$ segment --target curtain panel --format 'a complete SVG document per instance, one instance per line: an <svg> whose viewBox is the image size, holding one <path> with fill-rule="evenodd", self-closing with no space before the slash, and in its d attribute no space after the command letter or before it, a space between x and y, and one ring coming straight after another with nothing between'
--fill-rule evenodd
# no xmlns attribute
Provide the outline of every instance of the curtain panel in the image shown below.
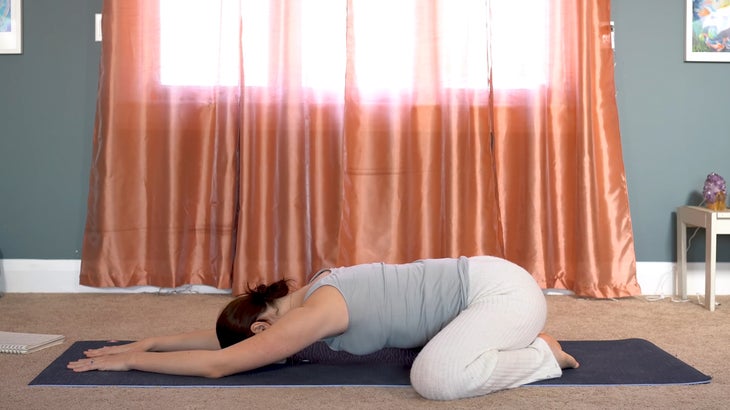
<svg viewBox="0 0 730 410"><path fill-rule="evenodd" d="M173 14L167 1L105 0L102 53L87 219L82 256L81 284L92 286L177 286L200 283L241 293L248 285L288 278L300 285L319 268L380 261L399 264L417 259L486 254L504 257L527 268L543 287L568 289L589 297L618 297L638 294L632 232L614 93L609 1L545 0L545 41L541 84L523 88L505 86L511 63L501 54L496 25L500 10L496 0L470 2L474 9L457 10L447 1L363 1L212 1L196 11L195 24L175 33L173 26L189 20ZM190 28L219 27L221 31L206 37ZM197 83L184 75L191 69L199 74Z"/></svg>

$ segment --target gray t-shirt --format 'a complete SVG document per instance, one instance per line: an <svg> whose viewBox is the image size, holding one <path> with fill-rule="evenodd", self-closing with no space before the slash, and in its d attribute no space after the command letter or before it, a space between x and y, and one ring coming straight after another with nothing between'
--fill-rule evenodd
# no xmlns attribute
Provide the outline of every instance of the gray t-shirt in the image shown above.
<svg viewBox="0 0 730 410"><path fill-rule="evenodd" d="M392 264L374 263L331 269L331 273L313 284L305 296L305 300L321 286L333 286L342 294L347 304L349 319L348 329L344 333L324 340L331 349L360 355L368 354L387 347L402 348L422 347L466 307L468 294L468 258L461 257L457 259L426 259L406 264Z"/></svg>

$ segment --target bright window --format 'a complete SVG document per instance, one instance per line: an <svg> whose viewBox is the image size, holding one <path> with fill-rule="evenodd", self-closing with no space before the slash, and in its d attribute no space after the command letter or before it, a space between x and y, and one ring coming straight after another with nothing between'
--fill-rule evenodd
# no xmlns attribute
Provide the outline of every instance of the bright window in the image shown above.
<svg viewBox="0 0 730 410"><path fill-rule="evenodd" d="M161 82L165 85L192 86L234 85L239 82L238 19L223 17L239 14L237 0L205 3L205 7L200 7L200 2L189 0L160 0L161 30L160 36L161 46Z"/></svg>
<svg viewBox="0 0 730 410"><path fill-rule="evenodd" d="M441 56L440 80L445 88L487 89L488 57L491 53L495 88L534 88L545 83L547 31L547 0L460 0L443 2L439 17ZM239 16L242 29L240 48L242 52L245 84L249 86L269 86L274 79L269 78L269 68L273 57L269 55L270 33L270 0L223 0L219 2L206 2L203 8L197 0L161 0L161 83L172 86L233 86L239 83ZM356 69L358 85L363 90L402 90L414 87L414 54L417 28L415 18L418 0L360 0L353 3ZM333 0L301 0L301 18L292 37L301 39L301 86L321 90L340 90L344 81L346 40L346 3Z"/></svg>

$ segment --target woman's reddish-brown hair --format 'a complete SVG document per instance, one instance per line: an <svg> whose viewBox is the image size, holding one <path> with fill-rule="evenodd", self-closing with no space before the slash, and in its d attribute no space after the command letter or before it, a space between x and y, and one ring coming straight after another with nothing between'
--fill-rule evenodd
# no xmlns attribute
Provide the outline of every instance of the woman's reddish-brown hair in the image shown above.
<svg viewBox="0 0 730 410"><path fill-rule="evenodd" d="M255 335L251 330L251 326L268 307L273 305L275 300L289 294L288 279L283 279L268 285L263 284L253 287L247 286L247 291L230 302L219 314L216 324L216 334L221 348L225 348Z"/></svg>

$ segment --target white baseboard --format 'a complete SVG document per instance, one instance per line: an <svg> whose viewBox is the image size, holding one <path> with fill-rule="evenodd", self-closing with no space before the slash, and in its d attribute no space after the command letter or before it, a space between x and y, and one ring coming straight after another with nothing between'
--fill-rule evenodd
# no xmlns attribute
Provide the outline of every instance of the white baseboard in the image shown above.
<svg viewBox="0 0 730 410"><path fill-rule="evenodd" d="M186 293L190 292L224 294L231 293L230 289L217 289L213 287L200 285L187 285L176 289L145 286L126 288L96 288L79 285L80 260L13 259L0 259L0 293L133 293L156 292L169 293L173 292ZM675 262L637 262L637 279L641 287L643 295L672 295L674 290L674 278ZM705 278L704 263L688 263L688 295L704 295ZM716 275L716 295L730 295L730 263L718 263ZM554 293L567 293L562 290Z"/></svg>
<svg viewBox="0 0 730 410"><path fill-rule="evenodd" d="M126 288L98 288L79 285L80 267L80 260L13 259L0 259L0 293L201 293L230 294L232 290L218 289L210 286L198 285L188 285L177 288L163 288L148 286L141 286Z"/></svg>

